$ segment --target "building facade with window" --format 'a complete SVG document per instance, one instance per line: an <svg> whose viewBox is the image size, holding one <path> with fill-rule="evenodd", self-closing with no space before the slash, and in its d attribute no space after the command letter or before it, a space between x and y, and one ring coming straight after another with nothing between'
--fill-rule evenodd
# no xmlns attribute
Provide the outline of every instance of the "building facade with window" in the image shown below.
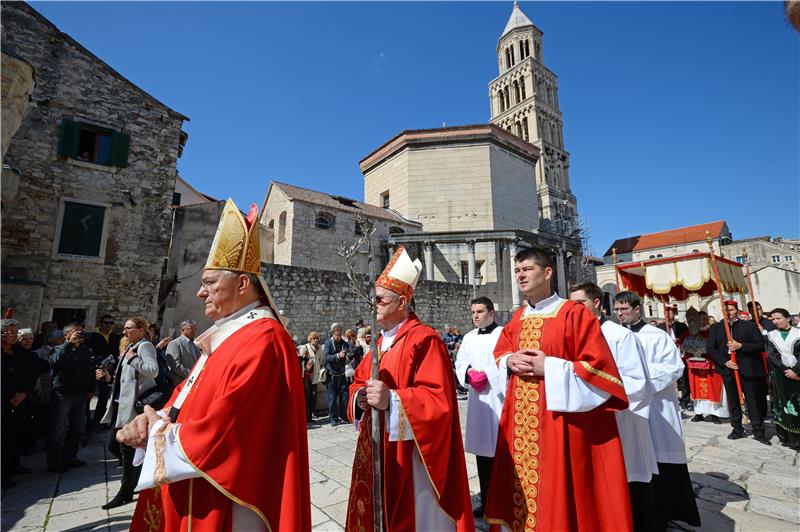
<svg viewBox="0 0 800 532"><path fill-rule="evenodd" d="M2 3L2 48L32 66L36 83L28 109L4 156L4 167L14 168L19 184L13 194L4 194L2 210L2 306L12 306L22 322L37 328L41 321L53 319L61 324L78 319L92 327L97 316L108 313L120 319L137 313L155 319L159 286L169 247L177 161L187 137L180 127L187 118L150 96L23 2Z"/></svg>
<svg viewBox="0 0 800 532"><path fill-rule="evenodd" d="M377 271L388 261L386 243L390 235L422 230L422 224L405 218L393 209L364 203L340 196L324 193L273 181L268 190L261 222L272 235L272 249L261 250L264 256L272 255L274 264L289 265L335 271L346 271L344 259L337 253L341 245L354 245L361 235L361 228L356 222L356 217L362 215L377 226L372 242ZM354 263L356 273L368 273L366 246L362 246Z"/></svg>

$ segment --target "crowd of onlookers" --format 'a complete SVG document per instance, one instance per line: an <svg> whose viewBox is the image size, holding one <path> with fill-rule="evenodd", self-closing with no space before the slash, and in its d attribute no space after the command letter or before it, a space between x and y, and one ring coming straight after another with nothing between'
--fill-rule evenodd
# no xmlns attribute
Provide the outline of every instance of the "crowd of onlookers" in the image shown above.
<svg viewBox="0 0 800 532"><path fill-rule="evenodd" d="M200 354L193 342L197 328L194 322L187 320L181 324L181 335L177 338L159 338L158 326L139 316L133 316L118 325L113 316L103 315L94 331L87 331L82 323L72 322L61 327L54 321L43 322L37 334L30 328L21 328L15 319L2 319L2 485L5 490L14 486L13 477L30 471L19 462L22 455L32 454L40 443L44 444L48 471L62 473L87 464L79 458L79 449L95 431L109 430L108 447L123 469L121 492L105 507L118 506L132 500L139 469L133 466L134 449L116 443L116 431L149 405L159 408L165 404L175 386L185 378ZM95 410L90 410L90 402L96 396Z"/></svg>
<svg viewBox="0 0 800 532"><path fill-rule="evenodd" d="M320 383L326 386L329 421L332 426L346 421L349 392L349 385L353 380L353 376L365 353L369 352L372 338L370 327L365 327L362 319L352 328L344 329L341 324L335 322L331 325L328 337L322 342L319 332L313 331L308 334L306 343L300 344L296 336L294 340L297 346L300 369L304 383L306 406L306 416L309 423L320 417L316 407L317 403L316 396Z"/></svg>

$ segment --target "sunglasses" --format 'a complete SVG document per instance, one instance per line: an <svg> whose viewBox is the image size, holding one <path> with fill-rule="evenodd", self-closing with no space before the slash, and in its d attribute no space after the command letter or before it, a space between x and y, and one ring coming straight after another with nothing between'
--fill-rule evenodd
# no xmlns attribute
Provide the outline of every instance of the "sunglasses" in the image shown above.
<svg viewBox="0 0 800 532"><path fill-rule="evenodd" d="M376 294L375 299L375 303L378 305L387 305L400 298L396 297L378 296Z"/></svg>

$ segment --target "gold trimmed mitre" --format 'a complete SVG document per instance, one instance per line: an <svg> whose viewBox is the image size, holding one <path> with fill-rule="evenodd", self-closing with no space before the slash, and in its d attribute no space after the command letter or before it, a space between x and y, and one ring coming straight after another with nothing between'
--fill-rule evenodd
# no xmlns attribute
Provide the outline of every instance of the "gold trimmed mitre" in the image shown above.
<svg viewBox="0 0 800 532"><path fill-rule="evenodd" d="M231 198L227 198L204 270L226 270L239 273L254 274L257 278L264 296L276 319L285 326L288 319L278 311L266 282L261 272L260 237L260 226L257 206L253 204L247 216L243 216Z"/></svg>
<svg viewBox="0 0 800 532"><path fill-rule="evenodd" d="M205 269L224 270L260 275L260 226L255 205L247 219L242 214L231 199L227 198L213 242L210 250ZM248 222L252 214L254 218L248 229Z"/></svg>

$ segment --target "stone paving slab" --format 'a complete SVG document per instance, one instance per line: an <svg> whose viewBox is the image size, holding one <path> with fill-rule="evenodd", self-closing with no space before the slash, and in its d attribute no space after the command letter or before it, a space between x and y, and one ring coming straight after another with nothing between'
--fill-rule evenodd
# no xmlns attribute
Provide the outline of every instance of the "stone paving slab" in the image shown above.
<svg viewBox="0 0 800 532"><path fill-rule="evenodd" d="M731 427L704 422L693 423L684 418L685 439L690 470L703 526L696 528L680 523L670 528L671 532L699 530L733 532L800 531L800 459L797 453L779 445L776 437L772 438L773 446L767 447L750 438L733 441L726 438ZM133 503L106 512L100 509L119 489L121 469L105 449L107 432L92 436L89 445L78 454L88 465L62 474L46 473L43 454L23 458L23 463L34 471L15 480L18 486L2 493L2 531L76 531L89 530L109 532L127 530L135 507ZM330 426L324 418L309 426L309 452L313 531L340 532L344 526L352 461L357 435L351 425ZM474 455L466 455L466 462L473 504L477 504L479 487ZM466 400L459 402L462 428L465 424ZM489 530L486 523L479 519L475 524L479 531ZM774 435L774 429L768 425L768 434Z"/></svg>

